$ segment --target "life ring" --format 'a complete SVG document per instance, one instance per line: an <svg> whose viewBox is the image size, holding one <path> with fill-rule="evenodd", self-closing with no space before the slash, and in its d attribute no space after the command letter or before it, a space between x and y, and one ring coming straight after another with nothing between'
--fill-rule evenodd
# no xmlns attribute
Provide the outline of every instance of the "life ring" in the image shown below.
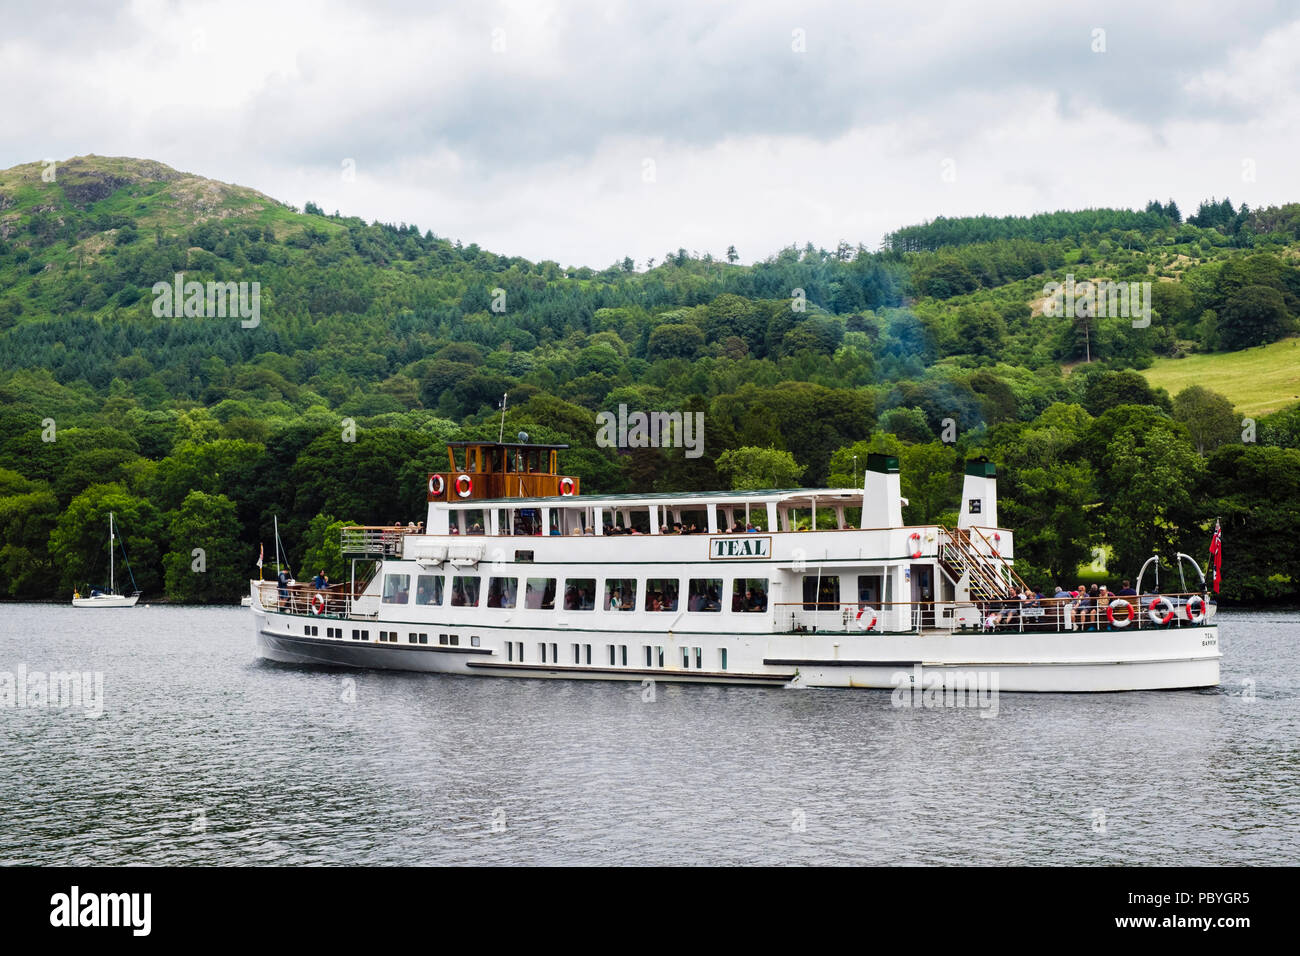
<svg viewBox="0 0 1300 956"><path fill-rule="evenodd" d="M1148 612L1150 619L1154 624L1161 625L1168 625L1175 615L1175 609L1173 603L1166 597L1160 596L1153 599L1148 608ZM1166 612L1161 616L1156 608L1162 605Z"/></svg>
<svg viewBox="0 0 1300 956"><path fill-rule="evenodd" d="M1198 595L1194 595L1186 601L1186 608L1189 621L1193 623L1199 623L1206 619L1208 610L1204 599ZM1193 608L1194 604L1199 610L1199 614L1194 613Z"/></svg>
<svg viewBox="0 0 1300 956"><path fill-rule="evenodd" d="M326 602L324 596L319 593L313 595L310 604L310 609L312 614L318 616L322 614L325 608Z"/></svg>
<svg viewBox="0 0 1300 956"><path fill-rule="evenodd" d="M572 496L574 493L574 480L570 477L562 477L559 483L559 488L561 496Z"/></svg>
<svg viewBox="0 0 1300 956"><path fill-rule="evenodd" d="M1115 598L1107 607L1107 617L1110 624L1117 628L1124 629L1133 621L1134 613L1132 605L1126 600L1119 598ZM1123 619L1117 620L1115 614L1115 610L1118 606L1122 606L1126 609L1126 613Z"/></svg>
<svg viewBox="0 0 1300 956"><path fill-rule="evenodd" d="M461 473L457 478L455 484L456 495L461 498L467 498L471 495L473 488L472 478L469 475Z"/></svg>
<svg viewBox="0 0 1300 956"><path fill-rule="evenodd" d="M920 558L922 553L921 548L921 535L915 531L908 538L909 544L915 541L915 546L910 555L912 559L916 559Z"/></svg>
<svg viewBox="0 0 1300 956"><path fill-rule="evenodd" d="M441 474L435 474L429 478L429 489L430 493L436 496L440 496L444 494L446 485L445 480Z"/></svg>
<svg viewBox="0 0 1300 956"><path fill-rule="evenodd" d="M877 622L877 616L875 611L869 605L861 605L857 612L855 620L857 626L864 630L869 630L875 626Z"/></svg>
<svg viewBox="0 0 1300 956"><path fill-rule="evenodd" d="M995 532L993 538L992 555L995 557L1000 557L1000 548L1001 538L1000 533Z"/></svg>

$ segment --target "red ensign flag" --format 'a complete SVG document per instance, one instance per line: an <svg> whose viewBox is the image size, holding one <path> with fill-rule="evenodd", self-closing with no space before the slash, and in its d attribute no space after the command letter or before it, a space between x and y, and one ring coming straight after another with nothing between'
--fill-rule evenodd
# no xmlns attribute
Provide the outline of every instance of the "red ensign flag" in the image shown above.
<svg viewBox="0 0 1300 956"><path fill-rule="evenodd" d="M1220 522L1217 518L1209 549L1212 574L1212 585L1214 593L1218 594L1220 590L1221 576L1222 541Z"/></svg>

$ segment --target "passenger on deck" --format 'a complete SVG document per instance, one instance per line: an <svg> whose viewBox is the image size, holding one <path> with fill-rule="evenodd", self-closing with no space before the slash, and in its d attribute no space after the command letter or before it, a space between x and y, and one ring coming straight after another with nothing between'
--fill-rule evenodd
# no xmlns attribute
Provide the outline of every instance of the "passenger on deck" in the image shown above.
<svg viewBox="0 0 1300 956"><path fill-rule="evenodd" d="M312 585L314 589L320 590L323 589L328 589L329 585L328 577L322 568L313 579Z"/></svg>

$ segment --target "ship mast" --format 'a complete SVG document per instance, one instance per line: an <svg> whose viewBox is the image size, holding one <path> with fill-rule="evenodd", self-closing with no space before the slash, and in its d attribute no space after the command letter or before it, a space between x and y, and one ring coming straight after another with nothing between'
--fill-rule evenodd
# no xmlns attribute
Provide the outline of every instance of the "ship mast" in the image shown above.
<svg viewBox="0 0 1300 956"><path fill-rule="evenodd" d="M109 544L110 556L110 585L109 590L110 594L115 593L114 570L114 542L113 513L110 512L109 520L110 528Z"/></svg>

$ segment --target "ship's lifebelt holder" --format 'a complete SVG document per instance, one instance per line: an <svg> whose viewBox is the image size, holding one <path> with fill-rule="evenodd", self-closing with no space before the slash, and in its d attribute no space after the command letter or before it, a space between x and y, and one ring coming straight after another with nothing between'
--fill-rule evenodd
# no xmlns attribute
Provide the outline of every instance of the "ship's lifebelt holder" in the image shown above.
<svg viewBox="0 0 1300 956"><path fill-rule="evenodd" d="M911 558L916 559L920 558L922 554L921 545L921 535L915 531L908 537L909 545L912 545Z"/></svg>
<svg viewBox="0 0 1300 956"><path fill-rule="evenodd" d="M457 478L455 484L456 495L461 498L467 498L472 494L473 486L472 478L466 474L460 474Z"/></svg>
<svg viewBox="0 0 1300 956"><path fill-rule="evenodd" d="M1161 596L1152 600L1148 608L1148 613L1152 623L1163 626L1169 624L1175 616L1175 609L1173 604L1167 597ZM1164 608L1163 616L1159 611L1160 606Z"/></svg>
<svg viewBox="0 0 1300 956"><path fill-rule="evenodd" d="M1134 618L1134 612L1132 604L1126 600L1118 598L1110 602L1106 609L1107 617L1110 624L1117 628L1122 629L1128 627ZM1115 613L1116 608L1122 606L1125 610L1125 616L1121 619L1117 619Z"/></svg>
<svg viewBox="0 0 1300 956"><path fill-rule="evenodd" d="M445 480L441 474L434 474L429 480L429 489L430 493L436 496L441 496L445 493L446 484Z"/></svg>
<svg viewBox="0 0 1300 956"><path fill-rule="evenodd" d="M867 605L861 605L858 610L855 618L855 622L858 627L864 631L874 628L877 622L877 615L873 608Z"/></svg>
<svg viewBox="0 0 1300 956"><path fill-rule="evenodd" d="M1186 608L1189 621L1193 623L1200 623L1206 618L1208 611L1205 600L1198 595L1194 595L1186 601ZM1199 609L1199 613L1195 613L1193 609L1194 606Z"/></svg>
<svg viewBox="0 0 1300 956"><path fill-rule="evenodd" d="M574 494L575 486L573 479L570 477L563 477L559 483L559 491L562 496L571 496Z"/></svg>
<svg viewBox="0 0 1300 956"><path fill-rule="evenodd" d="M312 614L318 616L322 614L325 608L326 602L324 596L319 593L313 595L310 604L310 609Z"/></svg>

